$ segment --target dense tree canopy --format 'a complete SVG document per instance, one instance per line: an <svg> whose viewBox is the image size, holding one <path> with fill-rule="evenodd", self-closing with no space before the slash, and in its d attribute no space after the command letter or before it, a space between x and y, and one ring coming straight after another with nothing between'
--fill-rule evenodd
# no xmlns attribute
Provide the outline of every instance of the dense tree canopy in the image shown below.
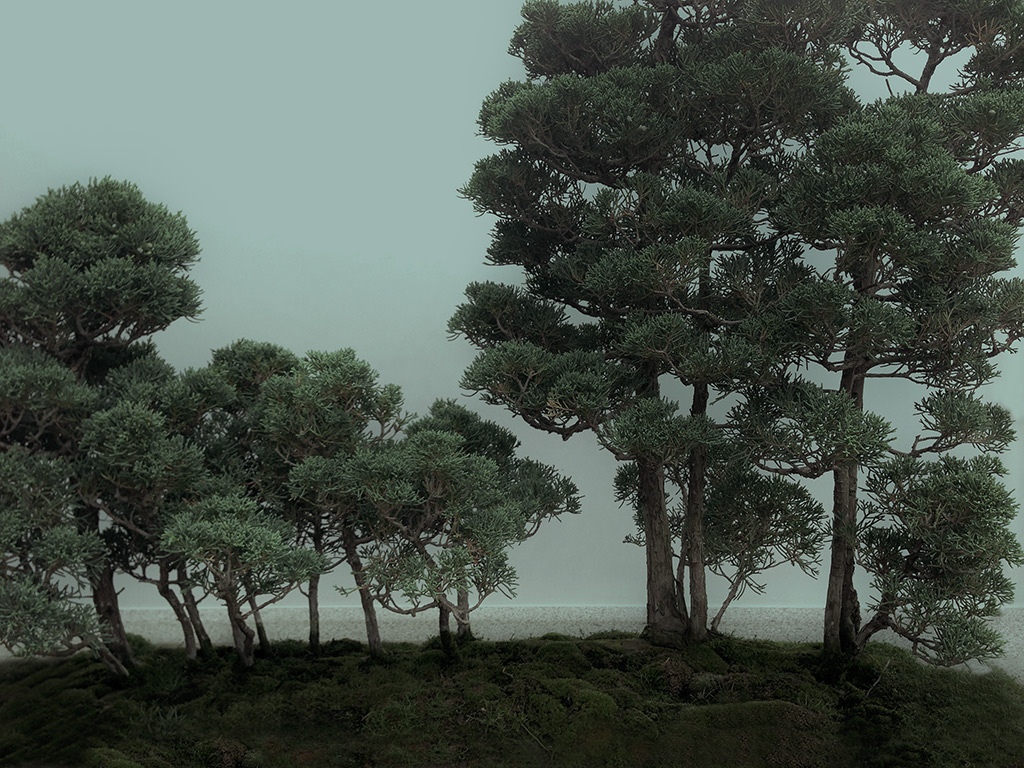
<svg viewBox="0 0 1024 768"><path fill-rule="evenodd" d="M816 510L803 502L794 478L833 473L834 485L825 638L827 654L856 653L873 631L886 626L901 630L932 658L958 659L992 647L982 623L1008 595L1000 569L1021 555L1006 537L1007 509L992 490L974 522L1002 543L968 568L977 578L957 580L943 515L927 535L884 501L857 514L858 471L870 469L869 489L908 469L901 459L968 445L984 451L1001 451L1012 437L1006 410L983 402L974 392L997 372L990 358L1011 348L1024 330L1021 281L996 276L1012 266L1024 165L1011 157L1022 135L1020 3L965 3L555 2L527 2L509 51L524 62L528 80L503 83L482 105L478 126L502 150L480 161L462 192L481 212L497 216L488 262L523 269L522 284L472 283L448 327L482 350L463 377L463 386L508 409L532 426L567 438L588 429L622 462L617 494L635 506L648 566L648 637L672 644L707 637L707 567L738 585L750 584L751 564L769 552L811 568ZM935 390L915 405L930 439L901 452L890 424L865 408L865 381L900 376ZM877 536L861 554L883 596L863 628L853 579L859 527L904 531L884 557ZM895 550L910 570L923 548L950 573L928 569L929 587L910 591L931 604L910 608L909 587L892 585ZM913 86L913 92L865 105L847 81L851 66ZM948 93L930 94L935 72L946 59L969 48L972 54ZM919 472L974 478L981 464L912 464ZM689 415L661 393L670 378L692 388ZM841 379L831 390L796 374L814 363ZM950 630L955 604L978 641ZM724 419L709 408L712 394L735 403ZM766 529L783 537L738 537L728 531ZM915 51L913 75L902 55Z"/></svg>

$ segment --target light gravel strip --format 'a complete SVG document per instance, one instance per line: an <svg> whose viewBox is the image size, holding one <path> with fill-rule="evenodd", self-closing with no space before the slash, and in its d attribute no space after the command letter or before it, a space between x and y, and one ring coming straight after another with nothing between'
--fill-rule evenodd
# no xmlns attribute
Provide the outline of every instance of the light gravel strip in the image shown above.
<svg viewBox="0 0 1024 768"><path fill-rule="evenodd" d="M580 637L603 631L639 632L643 628L645 611L642 606L512 606L494 607L482 606L471 615L474 634L481 639L494 640L534 637L553 632ZM817 642L821 635L822 609L814 607L753 607L735 606L730 608L722 623L721 630L739 637L794 642ZM122 612L127 631L140 635L159 645L179 647L182 643L179 626L167 608L124 608ZM992 663L1024 683L1024 607L1008 608L994 623L1006 640L1006 655ZM382 610L377 613L384 642L422 642L437 634L437 614L433 610L413 617L392 614ZM365 642L365 630L361 608L357 606L328 606L321 609L321 640L349 638ZM304 639L309 631L305 606L275 606L264 610L264 619L270 639ZM201 611L207 628L215 645L231 645L231 635L226 616L217 607L204 605ZM907 643L889 631L877 634L874 639L909 647ZM982 673L989 669L986 664L972 663L963 667ZM6 650L0 649L0 659L10 657Z"/></svg>

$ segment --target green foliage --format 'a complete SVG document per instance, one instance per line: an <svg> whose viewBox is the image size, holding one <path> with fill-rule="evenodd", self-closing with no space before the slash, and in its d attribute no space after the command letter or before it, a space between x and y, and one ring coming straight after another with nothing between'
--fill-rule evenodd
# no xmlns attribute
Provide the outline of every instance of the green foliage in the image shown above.
<svg viewBox="0 0 1024 768"><path fill-rule="evenodd" d="M323 557L319 553L297 547L294 542L294 531L283 519L259 510L255 501L239 496L214 495L197 501L176 513L162 533L161 544L167 551L182 553L198 565L203 575L203 586L206 591L223 596L228 592L241 604L250 597L269 594L282 595L324 568Z"/></svg>
<svg viewBox="0 0 1024 768"><path fill-rule="evenodd" d="M363 550L364 576L372 583L377 598L391 610L407 611L442 605L466 619L449 593L477 590L478 600L471 610L495 590L512 595L517 575L508 561L507 548L534 534L544 519L580 511L576 487L549 466L514 456L518 442L511 433L449 400L434 402L427 417L411 422L403 440L362 446L345 464L335 463L333 474L328 463L317 463L318 473L301 473L307 488L325 480L333 488L343 489L357 508L369 511L366 519L374 537ZM398 603L396 595L413 608L404 610Z"/></svg>
<svg viewBox="0 0 1024 768"><path fill-rule="evenodd" d="M277 375L266 380L260 390L259 405L261 429L279 450L298 458L311 454L329 455L337 451L349 452L370 435L363 434L372 424L377 423L382 436L395 430L394 422L401 420L402 394L396 385L377 386L377 373L365 362L356 358L354 350L346 349L331 353L310 352L291 373Z"/></svg>
<svg viewBox="0 0 1024 768"><path fill-rule="evenodd" d="M677 404L658 398L646 398L637 401L609 423L604 433L605 439L615 453L630 457L652 456L661 462L685 461L695 445L706 445L717 440L712 422L704 415L686 417L675 415L678 408Z"/></svg>
<svg viewBox="0 0 1024 768"><path fill-rule="evenodd" d="M51 583L41 583L30 576L16 573L7 575L0 584L0 644L16 656L59 655L85 647L100 647L105 634L94 608L74 600L82 596L81 587L58 587ZM100 546L89 548L79 541L72 541L77 561L99 556ZM69 539L76 532L63 530L64 538ZM76 575L74 569L65 567L64 570Z"/></svg>
<svg viewBox="0 0 1024 768"><path fill-rule="evenodd" d="M464 373L461 384L466 389L480 392L485 402L503 405L520 414L529 423L563 435L569 435L594 426L610 406L613 396L622 392L621 374L598 353L578 351L556 354L529 343L508 341L480 353Z"/></svg>
<svg viewBox="0 0 1024 768"><path fill-rule="evenodd" d="M952 665L974 658L982 659L1000 655L1003 641L985 621L1013 599L1013 583L1003 572L1002 565L1024 565L1024 552L1009 528L1018 507L998 478L1007 472L996 457L985 455L965 459L946 456L931 462L908 456L896 457L869 475L866 487L871 501L864 505L865 529L862 533L861 562L870 573L879 596L874 607L886 617L886 626L912 641L914 653L934 663Z"/></svg>
<svg viewBox="0 0 1024 768"><path fill-rule="evenodd" d="M754 576L777 565L788 564L799 566L805 573L816 576L824 534L822 523L824 509L805 487L787 478L765 475L741 464L732 463L723 471L713 472L710 489L707 496L705 539L708 567L731 584L730 599L739 599L748 587L758 594L763 593L764 585L755 581ZM780 515L779 510L786 510L786 514Z"/></svg>
<svg viewBox="0 0 1024 768"><path fill-rule="evenodd" d="M181 214L170 214L164 206L148 203L134 185L108 178L51 191L0 226L0 262L10 271L10 278L0 283L0 315L8 342L20 340L40 348L78 368L89 345L125 345L164 328L179 317L197 317L200 308L198 287L185 276L199 252L198 242Z"/></svg>
<svg viewBox="0 0 1024 768"><path fill-rule="evenodd" d="M655 15L646 7L637 5L618 9L613 2L563 5L551 0L532 0L523 4L522 13L524 23L515 31L508 51L522 60L531 78L551 77L564 73L591 74L637 63L639 46L655 32L657 22Z"/></svg>
<svg viewBox="0 0 1024 768"><path fill-rule="evenodd" d="M81 421L95 407L97 398L94 392L76 380L72 372L42 351L22 345L0 346L0 443L6 446L16 445L35 450L46 450L61 453L67 450Z"/></svg>
<svg viewBox="0 0 1024 768"><path fill-rule="evenodd" d="M148 504L159 504L165 495L179 496L187 492L202 474L202 455L199 448L189 443L182 436L169 433L165 417L147 407L128 400L122 400L117 405L93 415L83 425L79 446L83 454L82 470L86 475L82 482L83 493L100 497L99 503L116 509L107 499L119 498L130 501L133 511L141 511L139 495L144 494Z"/></svg>
<svg viewBox="0 0 1024 768"><path fill-rule="evenodd" d="M90 570L103 554L103 544L94 531L80 531L67 511L73 498L71 465L66 460L36 455L18 446L0 453L0 503L4 512L0 517L0 644L17 655L56 654L99 643L102 632L95 612L79 602L86 595Z"/></svg>
<svg viewBox="0 0 1024 768"><path fill-rule="evenodd" d="M886 420L872 413L863 411L845 394L825 389L798 379L768 387L748 390L745 401L730 411L730 424L738 439L747 449L756 464L766 468L795 468L802 474L815 476L851 460L867 464L878 461L885 453L893 430Z"/></svg>

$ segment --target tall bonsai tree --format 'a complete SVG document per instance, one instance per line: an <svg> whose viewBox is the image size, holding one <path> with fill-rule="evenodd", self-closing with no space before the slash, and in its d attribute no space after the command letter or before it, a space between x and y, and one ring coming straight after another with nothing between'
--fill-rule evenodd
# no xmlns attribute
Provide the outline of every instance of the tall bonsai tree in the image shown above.
<svg viewBox="0 0 1024 768"><path fill-rule="evenodd" d="M106 178L51 191L0 225L0 263L8 273L0 283L0 346L7 355L29 349L65 367L79 384L101 383L108 371L133 356L131 346L183 317L194 318L199 314L199 289L186 275L199 253L198 241L181 214L172 214L163 206L147 202L135 185ZM114 559L105 557L88 572L93 602L111 634L111 649L123 673L131 664L131 652L120 617L113 581ZM21 432L22 445L33 452L75 460L80 435L51 421L36 432ZM72 507L80 533L101 534L101 510L78 497ZM16 395L2 405L7 412L19 407ZM35 372L42 374L44 365L38 365Z"/></svg>
<svg viewBox="0 0 1024 768"><path fill-rule="evenodd" d="M647 557L647 636L654 642L675 645L708 637L707 567L725 553L708 553L708 477L725 470L714 459L737 451L709 414L710 398L778 379L803 351L781 311L786 296L812 277L799 260L799 244L777 235L765 226L796 156L856 103L845 85L837 45L853 23L840 4L809 2L787 4L644 2L618 7L613 2L560 3L541 0L526 3L509 51L523 60L530 80L505 83L485 101L478 120L483 135L508 148L479 162L463 192L480 212L498 217L488 255L492 265L517 265L525 271L525 285L473 284L448 327L483 350L464 376L462 385L511 410L532 426L566 438L589 429L626 466L620 478L633 485L622 497L634 500ZM673 526L666 503L666 473L676 481L684 501L675 533L680 541L679 568L673 569ZM688 415L662 396L663 382L673 378L693 389ZM714 534L721 545L742 546L741 538ZM778 520L790 513L783 502L770 513ZM744 552L730 553L741 571Z"/></svg>
<svg viewBox="0 0 1024 768"><path fill-rule="evenodd" d="M890 446L891 461L871 464L852 454L834 468L833 539L825 620L825 648L830 655L853 655L878 628L892 627L938 659L960 660L996 647L982 621L1011 595L1001 564L1019 562L1020 552L1007 533L1008 502L994 486L978 490L1002 472L988 460L924 462L919 459L967 444L988 452L1002 452L1013 435L1006 409L983 402L976 391L998 373L991 359L1010 349L1024 333L1024 288L1020 280L998 276L1015 266L1013 251L1024 207L1024 161L1009 156L1021 148L1024 135L1024 72L1022 68L1024 7L1019 3L947 4L937 13L933 2L881 2L869 4L847 45L850 56L866 70L912 89L860 109L822 136L796 169L773 219L780 231L798 234L810 247L822 279L794 303L791 318L811 342L812 359L840 377L836 390L861 412L873 378L902 378L933 390L914 404L925 431L903 450ZM867 526L862 563L873 573L879 594L874 617L863 626L853 580L859 531ZM950 56L971 52L952 87L935 92L936 72ZM961 488L973 514L943 508L933 489L943 482ZM981 560L965 550L956 526L967 526L987 546ZM869 466L867 485L872 501L858 520L858 471Z"/></svg>

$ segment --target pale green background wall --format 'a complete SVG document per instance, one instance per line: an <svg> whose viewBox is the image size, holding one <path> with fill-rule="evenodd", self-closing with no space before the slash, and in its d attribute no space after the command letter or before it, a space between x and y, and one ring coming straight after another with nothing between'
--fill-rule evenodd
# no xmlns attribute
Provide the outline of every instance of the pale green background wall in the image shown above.
<svg viewBox="0 0 1024 768"><path fill-rule="evenodd" d="M479 102L504 79L522 77L522 67L505 50L519 18L520 0L394 0L390 2L254 2L65 1L5 3L0 10L0 108L0 217L7 218L50 188L107 175L136 182L147 198L183 212L203 245L202 261L192 274L204 291L205 314L198 324L180 321L157 339L163 355L178 368L204 365L211 350L243 337L274 342L297 351L352 347L388 381L402 385L410 411L424 412L436 397L459 397L458 379L474 354L467 342L446 339L445 324L471 280L518 280L518 273L483 266L491 220L478 218L455 191L492 147L475 135ZM467 398L482 414L516 429L525 452L572 475L585 495L583 515L550 524L513 556L520 573L519 604L644 604L644 558L641 549L620 542L632 529L631 516L610 498L614 463L584 434L567 443L533 431L496 409ZM770 574L768 593L745 604L819 605L825 585L782 568ZM913 388L871 383L868 405L901 423L919 396ZM1004 375L989 394L1021 417L1021 364L1016 358L1004 362ZM126 580L124 606L164 605L151 590ZM1021 449L1007 456L1017 497L1021 493ZM831 496L827 479L817 483L824 501Z"/></svg>

